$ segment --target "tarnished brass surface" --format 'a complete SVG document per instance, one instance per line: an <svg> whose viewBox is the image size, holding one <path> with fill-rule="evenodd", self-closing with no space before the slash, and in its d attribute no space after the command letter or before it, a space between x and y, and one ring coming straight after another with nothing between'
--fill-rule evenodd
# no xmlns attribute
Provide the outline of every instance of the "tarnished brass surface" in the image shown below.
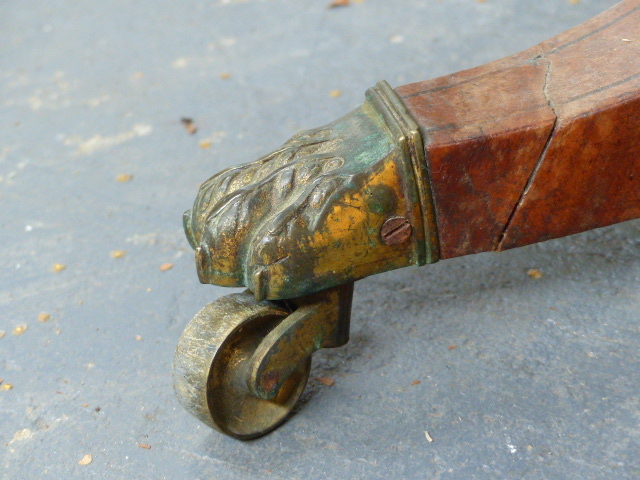
<svg viewBox="0 0 640 480"><path fill-rule="evenodd" d="M251 292L225 296L205 307L194 317L185 330L177 346L173 367L174 389L181 404L191 413L206 424L224 433L240 439L250 439L266 434L285 421L306 385L310 369L310 358L306 357L289 368L289 374L275 395L269 400L258 398L248 390L247 381L251 359L256 349L271 330L287 317L289 310L286 306L267 301L257 302Z"/></svg>
<svg viewBox="0 0 640 480"><path fill-rule="evenodd" d="M419 130L391 88L383 82L368 91L364 105L327 126L298 134L273 153L251 163L229 169L214 176L202 185L192 211L185 213L184 224L190 243L196 251L196 264L201 282L227 286L248 286L258 299L287 299L301 297L374 274L410 265L422 265L439 259L437 236L429 185ZM410 237L401 243L385 242L381 234L382 225L391 217L404 217L410 224Z"/></svg>
<svg viewBox="0 0 640 480"><path fill-rule="evenodd" d="M349 334L349 325L353 292L353 282L289 302L295 306L295 310L266 336L259 346L251 359L249 368L248 387L256 396L267 399L275 397L296 367L320 348L332 348L342 346L348 342Z"/></svg>
<svg viewBox="0 0 640 480"><path fill-rule="evenodd" d="M184 228L194 250L199 278L203 283L249 287L251 291L222 298L200 311L187 327L179 343L174 361L174 385L181 403L201 421L236 438L253 438L269 432L285 420L303 389L309 374L311 354L320 348L342 346L348 341L353 282L366 276L410 265L421 265L438 261L439 251L430 188L419 129L391 88L384 82L367 91L365 105L329 125L296 135L277 151L252 163L226 170L208 180L201 187L193 209L184 214Z"/></svg>
<svg viewBox="0 0 640 480"><path fill-rule="evenodd" d="M304 388L309 374L312 353L321 348L343 346L348 340L353 283L287 302L257 301L250 291L223 297L202 309L187 326L178 344L174 360L174 388L181 404L191 413L209 426L237 438L248 439L263 435L275 428L286 419Z"/></svg>
<svg viewBox="0 0 640 480"><path fill-rule="evenodd" d="M429 174L425 154L423 141L419 126L406 108L403 102L387 82L383 81L366 92L367 99L377 106L377 110L383 115L386 124L398 141L399 147L403 149L404 157L410 159L414 175L414 181L418 194L423 220L425 248L425 261L419 265L434 263L440 259L440 252L436 218Z"/></svg>

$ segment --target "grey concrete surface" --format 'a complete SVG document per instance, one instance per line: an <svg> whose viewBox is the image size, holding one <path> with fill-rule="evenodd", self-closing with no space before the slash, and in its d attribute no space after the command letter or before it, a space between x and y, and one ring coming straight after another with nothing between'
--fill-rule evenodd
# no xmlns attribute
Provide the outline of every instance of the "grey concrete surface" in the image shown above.
<svg viewBox="0 0 640 480"><path fill-rule="evenodd" d="M181 213L191 205L199 183L220 169L252 159L273 149L298 130L326 124L361 103L364 90L383 78L395 86L470 67L521 50L613 6L614 0L540 0L532 3L514 0L368 0L343 8L327 10L328 0L126 1L24 0L0 4L0 331L0 377L11 390L0 390L0 477L10 479L515 479L640 479L640 223L636 221L501 254L484 254L381 275L357 283L350 345L315 356L312 377L331 376L336 382L330 388L312 379L295 416L279 430L257 441L241 443L204 428L179 407L171 387L171 360L181 329L197 310L230 290L199 285L190 249L181 231ZM189 136L179 118L193 117L199 132ZM544 274L537 281L526 274L534 267ZM86 453L93 455L90 465L77 464ZM115 180L121 174L133 175L129 183ZM114 250L126 250L124 258L111 258ZM56 262L67 267L58 273L50 271ZM28 327L20 336L13 333L19 324Z"/></svg>

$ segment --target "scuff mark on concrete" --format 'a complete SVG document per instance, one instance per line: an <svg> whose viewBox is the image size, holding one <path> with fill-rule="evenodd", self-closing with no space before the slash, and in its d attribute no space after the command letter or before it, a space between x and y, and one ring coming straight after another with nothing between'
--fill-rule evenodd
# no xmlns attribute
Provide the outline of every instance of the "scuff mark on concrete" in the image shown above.
<svg viewBox="0 0 640 480"><path fill-rule="evenodd" d="M64 144L68 146L77 146L77 150L73 153L86 155L104 149L129 141L135 138L149 135L153 130L152 125L142 124L135 124L130 131L111 136L105 136L97 134L88 139L84 139L78 136L71 136L64 139Z"/></svg>

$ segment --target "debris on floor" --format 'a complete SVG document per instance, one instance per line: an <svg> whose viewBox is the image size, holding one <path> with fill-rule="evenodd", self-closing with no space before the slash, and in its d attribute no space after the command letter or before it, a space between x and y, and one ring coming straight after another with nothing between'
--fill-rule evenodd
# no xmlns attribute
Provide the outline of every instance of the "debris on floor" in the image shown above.
<svg viewBox="0 0 640 480"><path fill-rule="evenodd" d="M332 8L343 7L347 6L350 4L350 0L334 0L329 3L328 8Z"/></svg>
<svg viewBox="0 0 640 480"><path fill-rule="evenodd" d="M316 377L316 380L322 384L329 387L334 385L335 384L335 380L331 377Z"/></svg>
<svg viewBox="0 0 640 480"><path fill-rule="evenodd" d="M120 174L116 176L116 181L120 183L125 183L129 182L133 179L133 175L129 174Z"/></svg>
<svg viewBox="0 0 640 480"><path fill-rule="evenodd" d="M12 334L18 336L23 334L28 328L29 327L25 324L19 324L13 329Z"/></svg>
<svg viewBox="0 0 640 480"><path fill-rule="evenodd" d="M187 117L183 117L182 119L181 117L181 122L186 130L189 134L193 135L198 131L198 127L197 127L192 119Z"/></svg>
<svg viewBox="0 0 640 480"><path fill-rule="evenodd" d="M533 268L535 269L530 269L527 271L527 275L532 278L535 279L540 279L545 275L538 269L537 269Z"/></svg>

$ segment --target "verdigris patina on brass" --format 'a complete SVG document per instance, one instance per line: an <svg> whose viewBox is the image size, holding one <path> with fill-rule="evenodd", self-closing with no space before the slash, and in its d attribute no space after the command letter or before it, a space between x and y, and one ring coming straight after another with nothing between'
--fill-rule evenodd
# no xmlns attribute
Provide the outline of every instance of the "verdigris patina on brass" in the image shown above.
<svg viewBox="0 0 640 480"><path fill-rule="evenodd" d="M218 173L202 185L193 208L184 214L184 227L191 246L195 249L197 270L201 282L225 286L248 286L248 292L224 297L202 309L189 324L179 342L174 363L174 387L182 406L208 425L237 438L246 439L266 434L286 419L306 384L312 353L321 348L339 347L347 342L354 280L400 267L437 262L439 252L430 187L419 129L391 88L384 82L367 91L364 105L327 126L296 135L275 152L256 161Z"/></svg>
<svg viewBox="0 0 640 480"><path fill-rule="evenodd" d="M185 213L184 222L188 238L196 253L196 264L201 282L225 286L245 286L252 290L258 300L295 298L396 268L435 262L438 258L437 234L419 130L391 88L384 82L368 91L364 105L327 126L298 134L273 153L251 163L225 170L205 182L201 187L193 209ZM390 245L382 239L381 230L386 221L393 217L404 217L412 227L409 241Z"/></svg>

